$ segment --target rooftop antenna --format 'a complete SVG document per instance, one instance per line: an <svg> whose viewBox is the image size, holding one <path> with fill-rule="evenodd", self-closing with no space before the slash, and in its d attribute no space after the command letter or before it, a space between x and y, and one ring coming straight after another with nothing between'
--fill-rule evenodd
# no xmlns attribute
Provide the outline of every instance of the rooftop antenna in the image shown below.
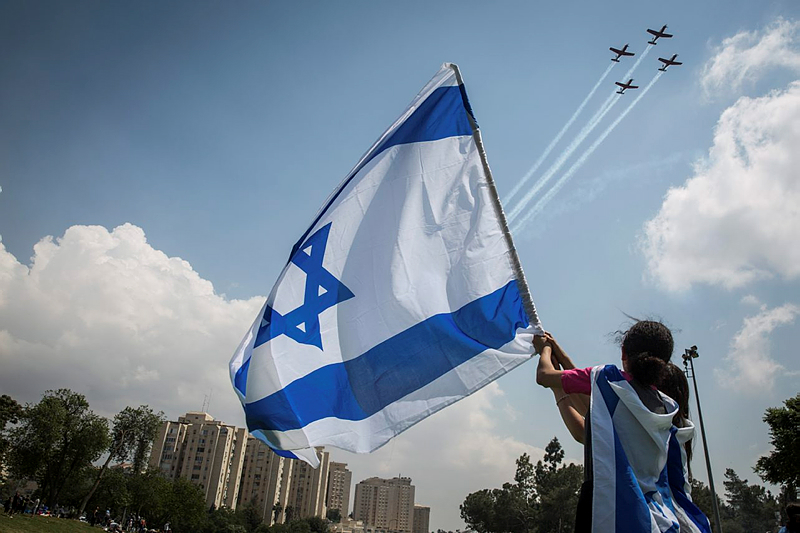
<svg viewBox="0 0 800 533"><path fill-rule="evenodd" d="M213 392L213 388L210 390L208 395L204 395L203 405L202 408L202 412L207 413L210 408L211 398Z"/></svg>

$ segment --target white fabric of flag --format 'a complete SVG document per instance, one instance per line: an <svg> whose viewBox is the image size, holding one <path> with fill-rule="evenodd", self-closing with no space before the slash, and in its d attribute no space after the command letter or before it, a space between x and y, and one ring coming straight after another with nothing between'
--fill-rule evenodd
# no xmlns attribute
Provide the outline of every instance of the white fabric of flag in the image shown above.
<svg viewBox="0 0 800 533"><path fill-rule="evenodd" d="M593 367L590 416L593 474L592 531L600 533L631 533L674 532L711 533L710 523L707 518L692 501L686 474L686 456L684 444L694 437L695 430L690 421L686 427L678 428L671 422L678 409L677 402L658 392L669 412L665 414L652 413L642 402L637 393L615 365Z"/></svg>
<svg viewBox="0 0 800 533"><path fill-rule="evenodd" d="M462 84L458 83L453 65L445 64L400 117L367 152L331 195L295 246L270 295L230 362L231 380L245 410L248 429L282 455L317 464L313 446L329 445L355 452L371 452L417 422L488 384L533 356L532 336L542 331L539 322L532 323L524 310L520 285L513 272L511 251L505 239L473 132L477 127Z"/></svg>

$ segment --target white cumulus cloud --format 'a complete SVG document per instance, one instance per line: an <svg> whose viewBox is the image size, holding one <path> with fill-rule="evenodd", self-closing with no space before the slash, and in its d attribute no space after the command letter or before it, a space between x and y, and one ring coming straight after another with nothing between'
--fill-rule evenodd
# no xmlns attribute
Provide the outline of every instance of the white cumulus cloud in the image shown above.
<svg viewBox="0 0 800 533"><path fill-rule="evenodd" d="M725 39L714 51L714 56L704 65L701 81L705 95L709 98L721 93L726 93L740 89L745 82L755 80L771 69L782 68L800 72L800 21L791 21L779 18L761 31L744 31Z"/></svg>
<svg viewBox="0 0 800 533"><path fill-rule="evenodd" d="M745 305L757 306L762 307L763 305L759 299L753 294L748 294L741 298L741 303Z"/></svg>
<svg viewBox="0 0 800 533"><path fill-rule="evenodd" d="M767 388L771 388L776 377L785 368L771 357L769 336L777 327L793 323L800 310L799 306L792 304L786 304L782 306L770 309L762 309L757 315L745 318L741 329L733 339L730 350L725 359L726 367L715 371L719 380L725 387L747 390L757 393Z"/></svg>
<svg viewBox="0 0 800 533"><path fill-rule="evenodd" d="M776 91L759 98L741 98L722 114L716 127L713 144L707 157L695 165L694 175L681 186L672 188L668 191L656 216L645 224L642 244L650 274L667 290L683 290L695 283L707 283L732 288L743 286L757 279L778 276L791 281L800 275L800 170L800 81L790 84L784 91Z"/></svg>
<svg viewBox="0 0 800 533"><path fill-rule="evenodd" d="M46 237L36 244L30 266L21 263L0 245L0 389L20 400L36 401L46 389L68 387L86 395L95 410L109 416L127 405L147 403L172 415L201 408L204 396L214 389L217 404L229 417L238 407L235 397L228 393L230 385L226 374L228 361L264 299L230 300L215 293L212 284L199 276L188 262L151 248L142 229L127 223L110 231L100 226L73 226L60 238Z"/></svg>

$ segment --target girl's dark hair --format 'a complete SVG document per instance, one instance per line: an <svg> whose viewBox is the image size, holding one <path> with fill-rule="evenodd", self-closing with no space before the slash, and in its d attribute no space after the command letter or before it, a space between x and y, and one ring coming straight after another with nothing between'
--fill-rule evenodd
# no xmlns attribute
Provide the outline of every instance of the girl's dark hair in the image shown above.
<svg viewBox="0 0 800 533"><path fill-rule="evenodd" d="M673 424L677 427L685 427L689 417L689 385L684 371L676 365L669 363L662 376L662 380L658 386L659 390L677 402L679 408L673 419ZM686 441L685 446L688 461L691 461L692 454L691 441Z"/></svg>
<svg viewBox="0 0 800 533"><path fill-rule="evenodd" d="M637 322L625 332L622 338L622 349L628 360L628 369L636 381L645 386L654 386L659 384L670 360L674 346L673 336L668 328L660 322L647 320Z"/></svg>
<svg viewBox="0 0 800 533"><path fill-rule="evenodd" d="M656 388L677 402L679 409L673 421L674 425L678 427L683 427L683 421L688 420L689 416L689 385L684 371L676 365L669 363L664 372L660 383Z"/></svg>

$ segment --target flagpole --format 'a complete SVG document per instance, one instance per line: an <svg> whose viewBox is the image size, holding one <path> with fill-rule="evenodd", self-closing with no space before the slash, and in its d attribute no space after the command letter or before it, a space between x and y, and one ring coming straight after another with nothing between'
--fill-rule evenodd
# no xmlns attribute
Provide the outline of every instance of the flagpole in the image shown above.
<svg viewBox="0 0 800 533"><path fill-rule="evenodd" d="M712 497L712 505L716 522L716 529L718 533L722 533L722 527L720 513L715 489L708 448L700 402L699 394L694 370L693 359L699 357L697 346L693 346L689 349L685 349L683 360L687 376L690 374L694 385L695 396L698 412L698 416L703 444L708 476L710 492Z"/></svg>
<svg viewBox="0 0 800 533"><path fill-rule="evenodd" d="M510 252L511 264L518 285L523 306L530 321L537 330L537 334L543 332L540 320L533 301L508 224L488 162L480 131L468 103L460 70L456 64L448 63L449 67L453 69L458 83L461 88L465 106L473 133L473 137L485 172L491 200L503 234Z"/></svg>

